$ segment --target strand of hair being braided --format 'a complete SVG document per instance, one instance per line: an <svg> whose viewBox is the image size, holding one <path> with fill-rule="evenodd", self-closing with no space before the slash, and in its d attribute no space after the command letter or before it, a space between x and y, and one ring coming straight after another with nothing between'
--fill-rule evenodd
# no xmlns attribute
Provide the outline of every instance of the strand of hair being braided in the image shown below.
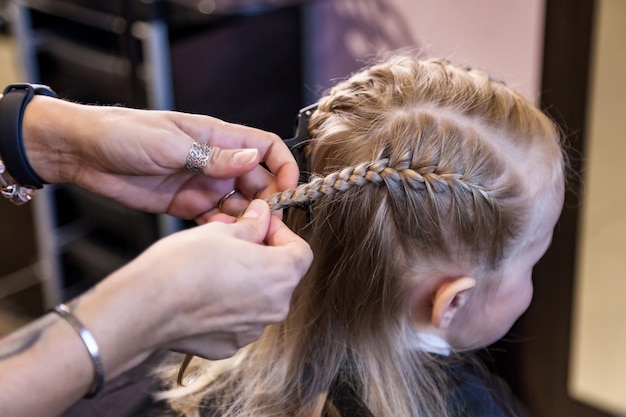
<svg viewBox="0 0 626 417"><path fill-rule="evenodd" d="M370 183L379 184L383 183L385 176L392 175L398 171L388 166L389 160L387 157L376 161L358 164L359 165L347 167L323 177L317 177L308 183L301 185L294 189L288 190L274 195L267 201L272 211L290 207L304 206L311 203L324 196L329 196L341 191L346 191L355 187Z"/></svg>
<svg viewBox="0 0 626 417"><path fill-rule="evenodd" d="M442 191L442 187L449 187L455 185L461 186L475 195L479 195L491 202L490 192L479 185L465 181L462 174L437 172L435 166L427 166L414 169L409 168L410 159L398 163L394 166L390 166L390 158L382 157L377 160L343 168L324 177L316 177L309 182L292 189L272 195L267 201L272 211L293 207L300 207L308 205L325 196L329 196L339 192L344 192L360 186L370 184L383 185L388 182L401 182L415 190L421 190L426 189L429 195Z"/></svg>

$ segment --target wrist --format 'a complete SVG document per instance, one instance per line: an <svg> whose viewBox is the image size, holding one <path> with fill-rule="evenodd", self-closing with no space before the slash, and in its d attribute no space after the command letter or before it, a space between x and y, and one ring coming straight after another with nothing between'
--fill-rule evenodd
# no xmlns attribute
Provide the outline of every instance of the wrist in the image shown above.
<svg viewBox="0 0 626 417"><path fill-rule="evenodd" d="M0 102L0 152L8 171L18 184L33 189L41 189L46 182L33 169L25 152L23 140L23 121L25 110L33 99L37 96L47 96L56 98L56 94L47 86L38 84L18 83L8 85L4 90Z"/></svg>
<svg viewBox="0 0 626 417"><path fill-rule="evenodd" d="M98 344L105 376L108 380L115 377L139 364L157 349L152 341L155 335L153 330L158 327L160 319L155 313L150 310L154 305L155 300L143 295L151 291L136 284L136 276L129 276L125 271L127 267L123 267L76 300L73 310L78 319L89 329Z"/></svg>
<svg viewBox="0 0 626 417"><path fill-rule="evenodd" d="M23 138L25 151L31 163L40 176L48 182L53 183L71 182L76 170L78 150L74 144L76 135L74 125L77 118L76 112L79 105L62 100L41 96L35 96L25 111L23 122Z"/></svg>
<svg viewBox="0 0 626 417"><path fill-rule="evenodd" d="M97 396L102 390L104 386L104 380L105 376L99 351L99 346L92 334L73 313L70 307L62 303L54 307L53 312L57 314L67 322L75 331L77 335L81 340L90 357L93 367L93 382L84 398L91 398Z"/></svg>
<svg viewBox="0 0 626 417"><path fill-rule="evenodd" d="M35 375L38 386L32 386L27 389L46 391L50 389L57 391L53 396L60 398L66 396L63 392L67 389L71 391L69 395L73 402L83 397L88 391L93 381L93 371L89 356L82 343L71 326L56 314L49 313L40 319L41 325L44 329L45 333L44 337L33 347L32 356L27 356L23 358L33 363L38 363L43 365L38 367ZM50 362L50 358L54 358L55 367L44 365ZM50 381L64 381L60 384L56 385ZM24 368L27 372L31 368L25 364ZM53 410L49 410L50 413L56 415ZM46 385L40 385L42 381Z"/></svg>
<svg viewBox="0 0 626 417"><path fill-rule="evenodd" d="M36 190L42 188L46 182L33 168L26 154L23 139L23 122L25 110L33 99L37 96L47 96L56 98L56 94L47 86L38 84L18 83L8 85L0 97L0 183L2 195L7 198L15 204L20 205L30 201Z"/></svg>

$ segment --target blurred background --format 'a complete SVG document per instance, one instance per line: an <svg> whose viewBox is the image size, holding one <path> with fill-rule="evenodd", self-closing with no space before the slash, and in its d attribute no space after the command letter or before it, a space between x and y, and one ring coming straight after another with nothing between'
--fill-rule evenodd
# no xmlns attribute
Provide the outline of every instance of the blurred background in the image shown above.
<svg viewBox="0 0 626 417"><path fill-rule="evenodd" d="M534 416L626 416L626 328L624 242L623 202L626 196L620 183L621 141L626 121L625 80L626 3L622 0L531 0L508 2L493 0L138 0L0 0L0 85L22 81L47 83L63 98L81 102L201 113L275 132L290 138L298 109L315 101L326 89L381 54L406 47L484 70L515 88L549 112L567 133L575 172L551 249L535 270L535 301L505 339L480 354L491 368L505 377ZM7 202L0 204L0 336L44 313L52 305L78 295L141 252L156 239L190 224L184 220L132 211L70 186L47 186L30 205L15 207Z"/></svg>

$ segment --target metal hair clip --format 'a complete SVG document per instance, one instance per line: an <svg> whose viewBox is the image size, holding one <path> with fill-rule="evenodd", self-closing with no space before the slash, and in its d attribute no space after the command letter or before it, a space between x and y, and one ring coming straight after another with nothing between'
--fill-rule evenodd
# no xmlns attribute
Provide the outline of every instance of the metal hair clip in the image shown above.
<svg viewBox="0 0 626 417"><path fill-rule="evenodd" d="M287 139L283 139L283 141L291 151L298 165L300 172L300 176L299 183L305 183L309 181L310 168L308 159L305 154L304 149L305 142L310 139L308 131L310 118L312 114L317 108L319 104L315 103L301 109L298 113L295 125L295 133L294 137Z"/></svg>

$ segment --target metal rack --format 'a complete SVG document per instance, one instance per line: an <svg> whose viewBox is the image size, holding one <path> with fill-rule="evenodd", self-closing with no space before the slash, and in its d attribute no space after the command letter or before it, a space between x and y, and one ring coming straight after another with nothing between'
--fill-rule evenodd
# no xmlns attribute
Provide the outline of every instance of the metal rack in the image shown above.
<svg viewBox="0 0 626 417"><path fill-rule="evenodd" d="M222 14L204 13L197 7L199 2L181 1L112 0L95 2L76 0L17 0L11 6L11 24L19 49L26 81L50 84L61 97L87 103L118 104L141 108L166 109L202 113L284 134L291 132L295 112L301 104L300 35L299 6L266 7L253 13ZM188 226L185 221L163 215L157 216L133 211L71 186L54 184L39 192L35 202L34 214L38 248L37 274L42 285L46 308L76 295L134 257L159 237Z"/></svg>

